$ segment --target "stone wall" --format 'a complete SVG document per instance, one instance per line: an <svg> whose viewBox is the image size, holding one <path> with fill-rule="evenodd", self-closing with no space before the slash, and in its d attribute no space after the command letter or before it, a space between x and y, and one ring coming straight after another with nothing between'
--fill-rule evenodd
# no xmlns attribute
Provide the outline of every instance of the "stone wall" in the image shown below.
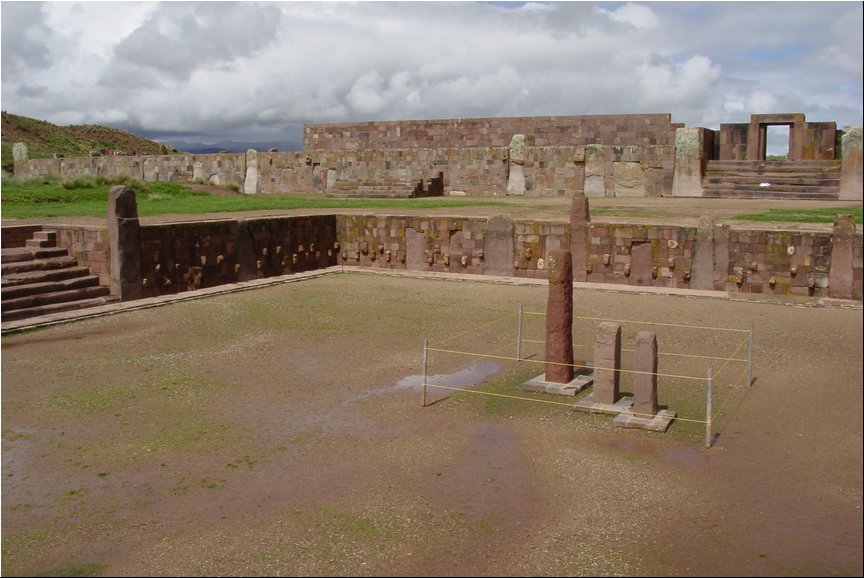
<svg viewBox="0 0 864 578"><path fill-rule="evenodd" d="M670 113L659 114L517 117L367 122L349 123L310 124L304 127L304 148L307 152L316 151L406 148L507 147L514 134L525 134L528 146L568 146L597 144L622 146L673 145L675 129L684 125L672 122Z"/></svg>
<svg viewBox="0 0 864 578"><path fill-rule="evenodd" d="M328 267L335 264L336 220L334 216L310 216L304 217L221 220L141 226L141 274L145 297L177 292Z"/></svg>

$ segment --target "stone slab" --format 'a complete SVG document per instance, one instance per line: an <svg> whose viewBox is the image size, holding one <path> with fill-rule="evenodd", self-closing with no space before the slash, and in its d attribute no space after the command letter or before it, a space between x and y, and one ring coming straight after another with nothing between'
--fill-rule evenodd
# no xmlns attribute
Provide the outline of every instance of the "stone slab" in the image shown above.
<svg viewBox="0 0 864 578"><path fill-rule="evenodd" d="M562 395L575 396L593 383L593 377L589 375L578 375L573 380L568 383L557 383L545 381L545 373L544 373L524 383L521 388L527 391L542 392L557 395Z"/></svg>
<svg viewBox="0 0 864 578"><path fill-rule="evenodd" d="M613 404L594 402L593 393L588 395L577 403L574 407L576 410L593 413L602 413L619 414L629 409L632 405L634 401L634 397L623 397Z"/></svg>
<svg viewBox="0 0 864 578"><path fill-rule="evenodd" d="M672 421L677 417L677 413L669 410L661 410L655 415L651 417L640 417L635 414L629 408L617 415L613 421L613 425L619 427L643 429L651 431L663 432L667 431Z"/></svg>

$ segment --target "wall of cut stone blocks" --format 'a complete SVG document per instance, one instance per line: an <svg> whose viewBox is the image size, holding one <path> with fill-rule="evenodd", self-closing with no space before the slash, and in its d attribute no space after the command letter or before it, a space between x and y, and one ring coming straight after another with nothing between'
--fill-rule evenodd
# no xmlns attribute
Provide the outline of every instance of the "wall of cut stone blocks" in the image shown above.
<svg viewBox="0 0 864 578"><path fill-rule="evenodd" d="M0 245L3 248L21 248L26 246L26 241L33 238L35 232L42 231L43 225L20 225L18 226L2 227L0 234Z"/></svg>
<svg viewBox="0 0 864 578"><path fill-rule="evenodd" d="M508 147L513 134L525 134L527 145L541 147L547 146L600 144L611 145L674 145L674 131L684 124L672 123L670 113L659 114L516 117L346 123L314 124L304 126L304 151L319 151L406 148Z"/></svg>
<svg viewBox="0 0 864 578"><path fill-rule="evenodd" d="M334 216L310 216L303 217L226 220L142 226L140 230L142 251L142 278L147 279L143 296L154 296L188 291L198 275L198 287L208 287L324 268L335 264L336 220Z"/></svg>
<svg viewBox="0 0 864 578"><path fill-rule="evenodd" d="M75 258L79 264L89 266L91 274L99 276L100 285L110 285L110 253L108 232L106 228L62 225L53 225L49 227L43 227L43 230L53 230L57 232L57 246L68 250L70 256Z"/></svg>

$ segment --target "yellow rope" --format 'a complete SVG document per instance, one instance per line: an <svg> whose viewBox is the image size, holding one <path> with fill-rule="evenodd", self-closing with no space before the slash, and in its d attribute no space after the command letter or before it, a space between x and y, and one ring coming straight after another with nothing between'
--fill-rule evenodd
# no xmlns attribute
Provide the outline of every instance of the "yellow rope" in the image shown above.
<svg viewBox="0 0 864 578"><path fill-rule="evenodd" d="M733 396L731 393L723 402L718 408L716 412L713 415L712 419L720 414L722 410L728 402ZM746 366L742 372L734 383L728 384L728 387L733 388L739 387L739 382L748 369Z"/></svg>
<svg viewBox="0 0 864 578"><path fill-rule="evenodd" d="M528 359L522 359L506 356L500 356L471 352L467 352L434 348L428 346L427 350L446 353L507 360L512 361L525 361L535 363L564 366L597 370L616 371L614 372L647 375L655 375L659 377L664 377L688 379L703 381L707 381L708 377L700 377L684 375L669 374L632 370L593 367L585 365Z"/></svg>
<svg viewBox="0 0 864 578"><path fill-rule="evenodd" d="M715 374L715 376L720 374L727 364L729 360L736 355L743 345L749 342L749 335L748 338L743 341L733 352L731 355ZM747 359L743 361L748 361Z"/></svg>
<svg viewBox="0 0 864 578"><path fill-rule="evenodd" d="M572 404L568 403L549 400L537 399L490 392L480 391L470 389L439 385L424 382L421 386L434 387L462 392L506 398L527 401L566 406L572 408L597 409L591 406L577 403ZM676 420L698 423L707 423L707 421L676 417ZM635 414L638 415L649 415L647 414Z"/></svg>
<svg viewBox="0 0 864 578"><path fill-rule="evenodd" d="M506 318L502 318L490 322L480 326L472 327L464 331L451 336L445 338L441 343L447 343L457 338L465 335L474 331L478 331L493 325L503 323L510 320Z"/></svg>
<svg viewBox="0 0 864 578"><path fill-rule="evenodd" d="M601 321L608 321L622 323L631 323L648 325L652 325L698 329L739 332L749 332L751 329L740 329L692 325L676 324L631 320L622 320L591 317L579 316L573 316L573 319L577 319ZM530 312L525 311L522 315L546 316L546 313Z"/></svg>
<svg viewBox="0 0 864 578"><path fill-rule="evenodd" d="M737 359L712 356L706 356L694 354L690 354L667 352L658 352L658 355L665 356L673 356L693 358L733 361L747 362L750 360L744 359ZM522 339L523 342L539 344L545 344L545 341L541 340L536 340ZM578 344L573 346L574 348L585 348L591 346L587 345ZM635 352L635 349L626 349L622 348L621 352Z"/></svg>

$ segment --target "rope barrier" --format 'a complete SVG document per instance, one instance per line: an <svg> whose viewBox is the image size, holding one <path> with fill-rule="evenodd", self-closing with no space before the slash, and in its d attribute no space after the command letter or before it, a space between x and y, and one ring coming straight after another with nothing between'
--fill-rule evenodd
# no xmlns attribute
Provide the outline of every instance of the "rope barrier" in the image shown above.
<svg viewBox="0 0 864 578"><path fill-rule="evenodd" d="M520 359L514 357L504 356L500 356L471 352L467 352L434 348L430 347L427 351L434 351L452 354L491 358L513 361L525 361L533 363L555 365L586 369L613 371L621 373L639 374L646 375L654 375L661 377L688 379L700 381L707 381L708 378L685 375L659 373L642 371L611 368L593 367L585 365L575 364L570 364L558 362L528 359L524 358Z"/></svg>
<svg viewBox="0 0 864 578"><path fill-rule="evenodd" d="M739 374L738 378L734 383L730 383L727 387L733 388L740 387L739 382L741 378L746 373L748 368L745 367L743 371ZM729 400L733 397L731 393L723 402L714 414L715 417L718 416Z"/></svg>
<svg viewBox="0 0 864 578"><path fill-rule="evenodd" d="M743 345L749 342L749 335L748 338L744 340L741 344L739 344L737 348L733 351L732 356L734 356L740 350ZM727 365L729 360L727 359L716 373L716 375L719 375L726 366Z"/></svg>
<svg viewBox="0 0 864 578"><path fill-rule="evenodd" d="M728 361L748 362L750 360L735 358L728 358L713 356L706 356L694 354L689 354L669 352L658 352L658 355L665 356L674 356L692 358L706 359ZM537 340L523 339L523 342L538 344L545 344L545 341L541 340ZM592 346L588 345L578 344L573 346L575 348L587 348ZM634 349L621 348L621 352L635 352Z"/></svg>
<svg viewBox="0 0 864 578"><path fill-rule="evenodd" d="M594 317L578 316L573 315L573 319L578 319L600 321L608 321L622 323L628 323L674 327L709 330L739 332L749 332L749 329L740 329L704 326L666 323L632 320L625 320L601 318ZM546 313L525 311L522 315L546 316Z"/></svg>
<svg viewBox="0 0 864 578"><path fill-rule="evenodd" d="M490 392L480 391L464 388L440 385L429 383L423 383L421 386L434 387L462 392L505 398L542 403L557 405L562 405L571 408L595 409L594 406L576 403L570 403L548 400L530 398ZM704 420L698 420L687 418L676 417L677 420L704 424L708 422ZM634 414L637 415L643 415L648 416L648 414Z"/></svg>

